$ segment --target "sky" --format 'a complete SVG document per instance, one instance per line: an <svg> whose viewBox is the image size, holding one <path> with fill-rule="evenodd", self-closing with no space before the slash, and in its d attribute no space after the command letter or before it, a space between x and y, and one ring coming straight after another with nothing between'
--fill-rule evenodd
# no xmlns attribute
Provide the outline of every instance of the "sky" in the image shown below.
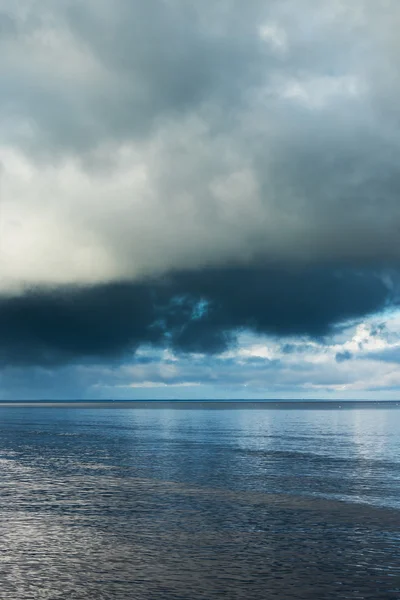
<svg viewBox="0 0 400 600"><path fill-rule="evenodd" d="M185 399L240 398L398 399L400 387L400 65L400 6L397 0L330 0L201 0L2 0L0 7L0 399Z"/></svg>

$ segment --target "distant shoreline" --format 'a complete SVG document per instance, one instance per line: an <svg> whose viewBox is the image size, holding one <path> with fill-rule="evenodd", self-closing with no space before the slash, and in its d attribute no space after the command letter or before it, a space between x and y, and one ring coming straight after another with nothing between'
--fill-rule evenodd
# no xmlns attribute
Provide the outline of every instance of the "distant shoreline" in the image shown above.
<svg viewBox="0 0 400 600"><path fill-rule="evenodd" d="M0 400L0 407L13 408L103 408L158 409L198 409L229 410L236 409L240 410L247 409L278 409L282 410L303 409L315 410L362 409L393 409L400 408L400 400L370 401L364 401L344 400L340 401L320 400L295 401L291 400L277 400L253 401L249 400L223 401L206 400L202 401L195 400L191 401L183 400L150 401L116 400L78 400L56 401L47 400L17 401Z"/></svg>

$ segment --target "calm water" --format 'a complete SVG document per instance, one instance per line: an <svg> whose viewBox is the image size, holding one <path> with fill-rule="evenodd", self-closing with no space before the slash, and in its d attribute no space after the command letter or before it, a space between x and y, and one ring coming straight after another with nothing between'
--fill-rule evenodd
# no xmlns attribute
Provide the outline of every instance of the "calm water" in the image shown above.
<svg viewBox="0 0 400 600"><path fill-rule="evenodd" d="M249 599L400 599L400 410L171 410L6 408L0 408L0 600L65 599Z"/></svg>

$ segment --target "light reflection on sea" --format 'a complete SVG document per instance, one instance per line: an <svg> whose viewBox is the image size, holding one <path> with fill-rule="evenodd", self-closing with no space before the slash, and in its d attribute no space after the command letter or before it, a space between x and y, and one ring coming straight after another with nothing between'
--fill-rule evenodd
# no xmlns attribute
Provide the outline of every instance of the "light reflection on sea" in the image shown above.
<svg viewBox="0 0 400 600"><path fill-rule="evenodd" d="M303 411L211 410L144 410L0 408L0 598L6 600L51 599L197 599L230 598L257 599L400 598L400 410Z"/></svg>

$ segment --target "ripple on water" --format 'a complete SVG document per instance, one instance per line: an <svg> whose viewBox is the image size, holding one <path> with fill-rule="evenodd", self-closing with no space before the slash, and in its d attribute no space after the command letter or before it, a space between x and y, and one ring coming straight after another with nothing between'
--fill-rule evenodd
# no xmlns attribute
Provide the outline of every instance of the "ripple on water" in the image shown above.
<svg viewBox="0 0 400 600"><path fill-rule="evenodd" d="M117 600L189 599L304 600L345 599L400 600L400 510L369 505L364 501L379 489L386 499L397 490L395 452L381 452L377 460L371 459L369 438L363 446L359 431L353 460L320 457L329 446L316 447L317 459L304 446L316 423L296 423L299 439L294 440L293 427L281 419L271 426L271 415L263 426L259 416L247 417L245 435L239 436L241 425L228 416L201 416L205 430L203 442L192 416L129 415L111 416L101 413L55 416L40 414L40 424L11 417L0 437L0 600L108 599ZM339 448L348 426L343 425L326 443ZM276 429L274 438L250 436L262 426ZM338 497L347 493L351 503L333 499L332 481L342 484ZM368 450L367 458L360 457L359 448ZM381 481L387 474L390 490ZM247 444L257 445L254 452L248 451ZM285 442L283 428L290 431Z"/></svg>

